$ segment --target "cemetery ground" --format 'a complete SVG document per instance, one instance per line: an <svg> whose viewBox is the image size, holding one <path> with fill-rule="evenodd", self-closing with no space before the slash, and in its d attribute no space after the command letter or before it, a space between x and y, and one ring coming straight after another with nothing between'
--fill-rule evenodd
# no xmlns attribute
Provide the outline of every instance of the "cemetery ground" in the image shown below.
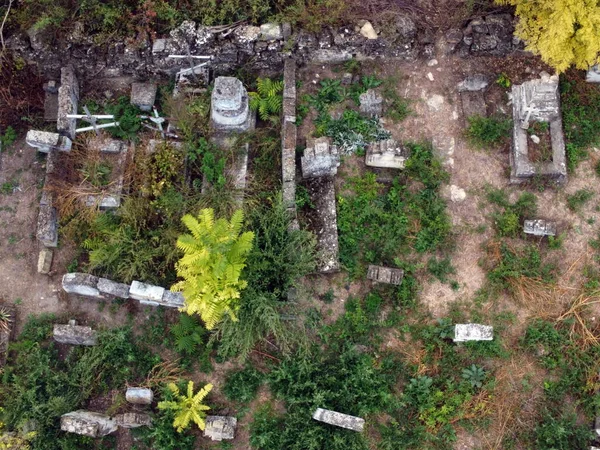
<svg viewBox="0 0 600 450"><path fill-rule="evenodd" d="M60 281L66 272L89 272L128 284L135 279L169 287L172 282L180 214L209 206L227 218L236 207L230 180L210 175L214 191L163 198L165 191L187 189L181 173L170 171L172 147L157 150L163 159L144 159L142 169L157 176L145 178L133 169L130 197L145 208L134 217L136 204L123 197L124 214L146 222L123 242L114 229L101 231L72 217L61 217L59 242L49 275L37 274L36 220L47 160L19 139L2 153L0 208L0 297L17 308L15 342L3 371L3 406L13 429L36 429L33 448L278 449L466 449L587 448L593 440L599 382L598 344L600 215L597 134L585 139L574 130L584 125L564 116L574 112L563 97L563 120L573 162L567 183L562 186L537 178L523 185L510 184L510 128L503 129L494 142L484 142L463 111L466 102L456 87L471 74L483 74L487 80L482 113L493 127L512 117L507 88L500 75L515 85L537 77L545 68L529 56L467 59L449 56L427 61L304 67L297 72L298 162L312 134L326 134L350 128L367 134L364 116L342 115L345 110L358 110L351 94L353 86L367 85L384 97L382 127L410 150L404 169L374 169L365 165L365 148L343 155L335 177L340 273L318 274L291 254L311 249L311 238L288 230L276 198L281 185L280 127L261 120L251 142L244 206L247 226L257 234L256 253L249 257L246 275L252 289L252 306L240 312L238 325L258 324L258 332L230 331L237 323L229 321L212 336L196 318L168 308L142 305L133 300L97 300L65 294ZM235 439L213 443L196 429L175 432L170 413L150 407L136 411L153 411L153 427L123 429L95 440L60 431L60 415L80 408L112 415L129 411L124 395L126 386L148 386L160 400L170 397L163 385L175 379L193 380L198 388L210 382L215 387L204 401L214 414L238 417ZM84 349L51 342L52 325L74 319L99 331L99 346ZM296 205L300 229L316 231L315 196L297 172ZM310 418L317 406L367 419L363 433L322 424ZM452 343L455 323L476 323L494 326L493 341ZM209 96L192 97L191 116L179 116L179 128L201 128L208 136ZM402 283L397 286L366 280L370 263L404 270ZM522 233L523 221L540 218L557 223L556 237L534 237ZM95 237L121 248L114 251L127 267L89 257L104 248L101 242L82 243ZM146 259L134 268L135 251L143 252L139 237L153 241ZM580 103L599 101L599 87L588 85ZM143 148L155 133L141 132L134 148ZM277 308L263 299L267 290L276 291ZM149 187L151 202L144 203L138 187ZM582 76L570 73L566 79L584 85ZM348 72L356 77L347 86L340 83ZM226 152L227 168L238 152ZM341 138L337 143L340 152L348 143ZM589 158L575 162L585 149ZM152 235L144 226L163 230Z"/></svg>

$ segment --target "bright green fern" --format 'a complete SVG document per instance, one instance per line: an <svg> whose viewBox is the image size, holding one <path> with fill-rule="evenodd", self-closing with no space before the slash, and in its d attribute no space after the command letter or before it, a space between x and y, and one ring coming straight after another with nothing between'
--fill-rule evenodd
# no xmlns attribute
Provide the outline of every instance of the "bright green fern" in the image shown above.
<svg viewBox="0 0 600 450"><path fill-rule="evenodd" d="M257 92L250 92L250 106L253 110L257 110L259 115L260 119L265 121L269 120L273 121L277 121L282 108L282 101L283 81L274 81L268 78L258 78L257 80Z"/></svg>

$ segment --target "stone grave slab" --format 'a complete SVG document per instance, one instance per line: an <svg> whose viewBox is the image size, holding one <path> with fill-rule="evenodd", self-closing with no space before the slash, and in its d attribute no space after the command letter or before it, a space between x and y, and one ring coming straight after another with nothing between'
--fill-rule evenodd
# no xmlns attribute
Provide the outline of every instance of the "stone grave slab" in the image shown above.
<svg viewBox="0 0 600 450"><path fill-rule="evenodd" d="M105 436L116 431L118 427L115 421L106 415L95 412L82 410L71 412L61 416L61 430L67 432L95 438Z"/></svg>
<svg viewBox="0 0 600 450"><path fill-rule="evenodd" d="M365 420L361 418L342 413L320 408L317 408L313 415L313 419L322 422L339 427L359 432L363 432L364 428Z"/></svg>
<svg viewBox="0 0 600 450"><path fill-rule="evenodd" d="M114 417L114 422L120 427L129 429L136 428L143 426L152 426L152 419L148 414L136 412L126 412L128 413L119 414Z"/></svg>
<svg viewBox="0 0 600 450"><path fill-rule="evenodd" d="M154 83L132 83L131 92L130 103L143 111L149 112L152 111L156 98L157 89L157 85Z"/></svg>
<svg viewBox="0 0 600 450"><path fill-rule="evenodd" d="M161 303L165 290L163 287L156 286L134 280L131 284L129 294L131 298L139 301L143 304L157 305Z"/></svg>
<svg viewBox="0 0 600 450"><path fill-rule="evenodd" d="M375 265L369 265L367 273L367 279L377 282L388 284L401 285L404 273L402 269L384 267Z"/></svg>
<svg viewBox="0 0 600 450"><path fill-rule="evenodd" d="M84 273L66 273L62 279L62 287L65 293L100 299L103 298L98 288L99 278L92 275Z"/></svg>
<svg viewBox="0 0 600 450"><path fill-rule="evenodd" d="M524 233L529 234L536 236L556 236L557 232L556 222L538 219L536 220L525 220L523 229Z"/></svg>

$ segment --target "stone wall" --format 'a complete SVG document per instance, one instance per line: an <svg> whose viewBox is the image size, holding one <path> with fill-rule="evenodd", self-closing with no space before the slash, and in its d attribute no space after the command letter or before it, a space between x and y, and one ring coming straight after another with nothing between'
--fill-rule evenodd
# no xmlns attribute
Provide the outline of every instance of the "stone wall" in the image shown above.
<svg viewBox="0 0 600 450"><path fill-rule="evenodd" d="M283 113L283 120L281 133L282 141L282 181L283 201L286 208L290 214L293 224L297 224L296 213L296 155L297 134L296 117L296 60L287 58L284 63L284 74L283 103L282 107Z"/></svg>
<svg viewBox="0 0 600 450"><path fill-rule="evenodd" d="M509 14L491 14L489 15L477 17L469 21L463 29L452 29L447 32L445 36L446 50L449 52L456 52L463 57L470 56L505 56L513 52L521 50L524 48L522 41L517 37L513 35L515 27L515 18Z"/></svg>

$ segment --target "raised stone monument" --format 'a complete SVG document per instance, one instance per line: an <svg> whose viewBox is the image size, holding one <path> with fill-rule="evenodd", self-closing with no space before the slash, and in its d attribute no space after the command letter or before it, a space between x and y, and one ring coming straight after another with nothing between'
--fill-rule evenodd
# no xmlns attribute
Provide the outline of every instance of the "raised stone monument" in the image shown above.
<svg viewBox="0 0 600 450"><path fill-rule="evenodd" d="M147 112L152 111L156 98L157 89L157 85L154 83L132 83L131 92L130 103L135 106L142 110Z"/></svg>
<svg viewBox="0 0 600 450"><path fill-rule="evenodd" d="M455 335L453 341L455 342L478 341L489 341L493 340L493 327L485 325L470 323L466 324L455 324Z"/></svg>
<svg viewBox="0 0 600 450"><path fill-rule="evenodd" d="M323 137L315 139L310 139L301 159L302 174L304 178L308 178L328 176L333 176L337 173L337 169L340 164L340 158L338 150L336 146L331 144L331 139L327 137Z"/></svg>
<svg viewBox="0 0 600 450"><path fill-rule="evenodd" d="M237 421L236 417L224 416L207 416L205 420L205 425L204 436L209 437L214 441L230 440L234 438Z"/></svg>
<svg viewBox="0 0 600 450"><path fill-rule="evenodd" d="M402 269L383 267L384 266L369 265L367 273L367 279L386 284L401 285L404 273Z"/></svg>
<svg viewBox="0 0 600 450"><path fill-rule="evenodd" d="M213 126L217 131L234 132L244 132L254 128L255 122L255 116L254 112L250 110L248 93L240 80L234 77L216 77L211 97L211 122Z"/></svg>
<svg viewBox="0 0 600 450"><path fill-rule="evenodd" d="M512 89L513 109L513 142L510 154L511 172L510 179L513 184L528 181L535 177L554 181L558 183L565 183L567 179L566 155L560 110L558 84L558 75L550 76L543 72L540 79L528 81L520 85L513 85ZM530 157L528 146L528 129L532 122L547 123L549 128L552 156L551 161L534 162Z"/></svg>
<svg viewBox="0 0 600 450"><path fill-rule="evenodd" d="M392 139L388 139L368 144L365 161L367 166L382 168L403 169L406 161L410 155L408 149L407 149L396 141Z"/></svg>
<svg viewBox="0 0 600 450"><path fill-rule="evenodd" d="M116 422L106 415L90 411L79 410L65 414L61 416L61 430L67 432L95 438L105 436L116 431L118 427Z"/></svg>
<svg viewBox="0 0 600 450"><path fill-rule="evenodd" d="M337 412L320 408L317 408L312 417L315 420L343 428L359 432L363 432L365 420L361 418Z"/></svg>
<svg viewBox="0 0 600 450"><path fill-rule="evenodd" d="M70 320L68 324L66 325L55 324L53 328L53 337L56 342L73 345L93 346L97 344L97 333L90 327L76 325L76 320Z"/></svg>
<svg viewBox="0 0 600 450"><path fill-rule="evenodd" d="M524 233L529 234L536 236L556 236L556 223L550 221L538 219L539 220L525 220L523 229Z"/></svg>
<svg viewBox="0 0 600 450"><path fill-rule="evenodd" d="M54 149L56 150L70 152L72 145L72 141L68 137L59 135L61 134L51 132L34 130L28 130L26 137L26 142L29 146L37 148L38 152L47 153Z"/></svg>

